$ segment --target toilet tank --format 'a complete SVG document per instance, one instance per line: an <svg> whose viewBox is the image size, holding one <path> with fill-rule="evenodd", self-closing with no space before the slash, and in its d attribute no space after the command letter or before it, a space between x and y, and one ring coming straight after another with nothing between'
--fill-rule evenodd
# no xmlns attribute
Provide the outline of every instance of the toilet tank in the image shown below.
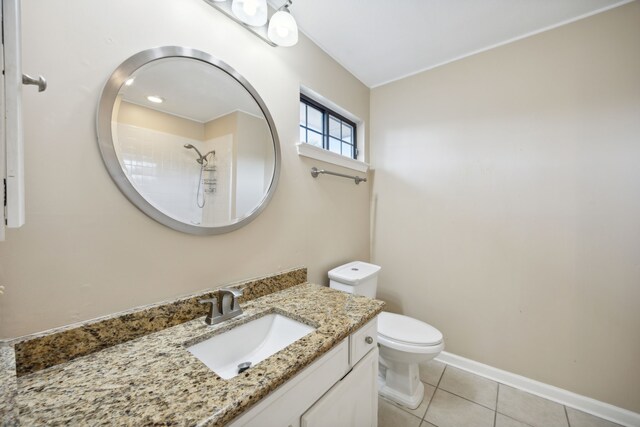
<svg viewBox="0 0 640 427"><path fill-rule="evenodd" d="M328 274L331 288L354 294L366 296L371 298L375 298L377 289L377 278L380 268L380 266L359 261L355 261L332 269Z"/></svg>

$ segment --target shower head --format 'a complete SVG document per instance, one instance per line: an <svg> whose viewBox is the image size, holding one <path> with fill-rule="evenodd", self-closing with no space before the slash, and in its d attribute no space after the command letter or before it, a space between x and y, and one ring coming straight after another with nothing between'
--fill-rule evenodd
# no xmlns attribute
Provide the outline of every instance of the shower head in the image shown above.
<svg viewBox="0 0 640 427"><path fill-rule="evenodd" d="M188 149L192 149L196 151L199 157L199 158L195 160L200 164L204 163L203 162L203 157L199 150L194 146L191 144L186 144L185 143L184 148Z"/></svg>

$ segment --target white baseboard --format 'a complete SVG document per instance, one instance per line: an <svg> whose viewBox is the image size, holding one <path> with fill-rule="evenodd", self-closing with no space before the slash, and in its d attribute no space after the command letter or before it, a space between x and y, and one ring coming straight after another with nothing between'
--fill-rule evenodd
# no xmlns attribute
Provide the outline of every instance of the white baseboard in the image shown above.
<svg viewBox="0 0 640 427"><path fill-rule="evenodd" d="M498 382L562 404L627 427L640 427L640 414L553 386L493 367L447 352L442 352L435 360Z"/></svg>

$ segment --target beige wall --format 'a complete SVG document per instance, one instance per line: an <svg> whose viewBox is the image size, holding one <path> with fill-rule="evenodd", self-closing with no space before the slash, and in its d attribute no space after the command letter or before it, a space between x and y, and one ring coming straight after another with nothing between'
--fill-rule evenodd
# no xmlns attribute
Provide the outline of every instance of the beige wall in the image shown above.
<svg viewBox="0 0 640 427"><path fill-rule="evenodd" d="M274 153L271 142L270 131L267 121L263 117L259 117L240 111L235 111L207 122L204 128L205 139L210 139L228 135L233 135L232 171L231 200L231 217L243 217L255 208L268 190L273 172Z"/></svg>
<svg viewBox="0 0 640 427"><path fill-rule="evenodd" d="M219 117L204 124L204 139L206 140L230 134L233 135L237 132L238 112L233 112L220 117Z"/></svg>
<svg viewBox="0 0 640 427"><path fill-rule="evenodd" d="M371 132L374 167L372 261L381 265L380 294L399 311L431 323L443 332L450 352L635 411L640 409L640 2L635 3L420 74L371 91Z"/></svg>
<svg viewBox="0 0 640 427"><path fill-rule="evenodd" d="M161 132L167 133L201 141L204 140L205 124L201 123L181 117L127 102L122 100L119 105L117 116L117 121L123 123L155 130Z"/></svg>
<svg viewBox="0 0 640 427"><path fill-rule="evenodd" d="M298 156L295 145L298 141L299 87L303 83L368 121L369 90L303 36L295 48L272 48L201 1L138 0L133 8L129 0L33 0L23 3L23 70L46 76L50 86L44 94L24 90L26 181L26 226L17 230L7 230L7 241L0 243L0 282L7 288L0 298L0 337L12 337L90 318L206 288L302 265L309 267L309 280L324 283L327 269L348 260L369 258L369 187L338 179L313 180L308 171L316 163ZM282 167L278 189L266 211L244 228L224 235L203 237L183 234L156 223L130 204L111 181L99 154L95 131L95 111L103 84L120 63L140 50L163 45L182 45L206 51L231 65L257 89L272 113L281 141Z"/></svg>

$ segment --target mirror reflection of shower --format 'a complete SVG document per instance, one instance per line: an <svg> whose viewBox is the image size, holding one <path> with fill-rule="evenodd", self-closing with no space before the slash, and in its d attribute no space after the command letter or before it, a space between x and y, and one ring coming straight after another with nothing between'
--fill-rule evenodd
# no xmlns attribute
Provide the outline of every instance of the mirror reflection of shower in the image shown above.
<svg viewBox="0 0 640 427"><path fill-rule="evenodd" d="M206 201L205 194L211 194L216 192L216 187L217 181L214 175L216 171L215 160L215 150L210 151L203 155L196 147L191 144L185 144L183 148L192 149L196 152L198 157L196 161L200 166L200 173L196 196L196 203L199 208L204 208ZM207 173L207 177L205 177L205 173Z"/></svg>

